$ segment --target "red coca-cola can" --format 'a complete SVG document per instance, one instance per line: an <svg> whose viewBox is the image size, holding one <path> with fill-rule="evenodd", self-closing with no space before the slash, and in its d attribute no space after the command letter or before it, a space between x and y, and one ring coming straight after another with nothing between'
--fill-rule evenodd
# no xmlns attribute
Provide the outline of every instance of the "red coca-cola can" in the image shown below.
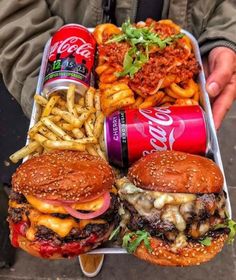
<svg viewBox="0 0 236 280"><path fill-rule="evenodd" d="M67 90L70 84L76 84L76 91L82 96L90 85L91 75L94 63L94 59L96 43L92 34L83 26L76 24L67 24L69 25L62 26L53 36L50 40L46 60L47 65L45 71L45 75L43 85L43 93L48 97L53 92L59 90Z"/></svg>
<svg viewBox="0 0 236 280"><path fill-rule="evenodd" d="M135 109L115 112L110 116L106 117L104 125L104 135L107 153L110 163L114 164L120 167L126 167L143 156L157 150L174 150L203 155L206 153L208 141L206 121L204 116L204 112L200 106L172 106L168 107L157 107L145 109Z"/></svg>

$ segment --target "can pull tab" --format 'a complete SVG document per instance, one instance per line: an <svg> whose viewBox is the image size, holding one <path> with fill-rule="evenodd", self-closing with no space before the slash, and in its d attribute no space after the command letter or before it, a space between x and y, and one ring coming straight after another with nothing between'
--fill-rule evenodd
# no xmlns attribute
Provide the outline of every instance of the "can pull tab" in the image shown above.
<svg viewBox="0 0 236 280"><path fill-rule="evenodd" d="M116 23L115 14L116 0L103 0L102 6L103 10L103 22Z"/></svg>

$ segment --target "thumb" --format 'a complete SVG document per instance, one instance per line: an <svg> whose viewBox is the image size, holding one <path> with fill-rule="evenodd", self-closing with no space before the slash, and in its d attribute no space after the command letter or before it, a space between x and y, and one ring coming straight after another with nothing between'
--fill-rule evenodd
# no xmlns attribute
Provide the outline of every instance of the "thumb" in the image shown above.
<svg viewBox="0 0 236 280"><path fill-rule="evenodd" d="M234 57L231 52L226 51L223 51L219 52L214 52L210 53L209 58L210 74L207 80L206 87L207 92L208 92L211 97L215 97L223 90L230 80L233 74L234 70Z"/></svg>

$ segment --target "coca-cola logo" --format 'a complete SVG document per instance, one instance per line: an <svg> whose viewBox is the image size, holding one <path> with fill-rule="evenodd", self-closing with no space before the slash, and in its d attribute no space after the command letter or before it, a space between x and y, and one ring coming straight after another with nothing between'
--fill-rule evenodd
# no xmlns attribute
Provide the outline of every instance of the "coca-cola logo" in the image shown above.
<svg viewBox="0 0 236 280"><path fill-rule="evenodd" d="M164 151L162 150L172 149L173 145L175 141L174 134L174 128L173 127L169 133L162 127L167 127L172 125L173 123L173 119L171 115L171 110L167 108L153 108L151 109L139 109L139 112L146 118L148 122L148 126L149 134L151 135L150 140L150 144L154 149L150 151L151 150L147 151L147 150L143 151L143 155L145 155L153 152L157 150Z"/></svg>
<svg viewBox="0 0 236 280"><path fill-rule="evenodd" d="M91 43L87 43L86 41L79 37L75 36L70 36L72 37L69 37L64 40L58 41L51 46L49 54L49 60L52 61L56 59L56 54L60 54L64 57L66 57L73 53L76 55L80 55L86 59L90 59L93 53L93 47Z"/></svg>

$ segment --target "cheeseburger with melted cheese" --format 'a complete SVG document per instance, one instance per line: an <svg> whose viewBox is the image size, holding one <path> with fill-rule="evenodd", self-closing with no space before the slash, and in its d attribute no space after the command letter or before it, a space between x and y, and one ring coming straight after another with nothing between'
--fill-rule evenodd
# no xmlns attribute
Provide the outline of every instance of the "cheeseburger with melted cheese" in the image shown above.
<svg viewBox="0 0 236 280"><path fill-rule="evenodd" d="M204 157L173 151L163 151L150 154L136 162L128 171L128 176L118 180L117 184L122 202L123 206L122 223L126 225L128 232L123 238L123 244L129 252L133 253L138 257L155 264L173 266L181 266L196 265L209 260L215 256L222 248L229 234L229 230L226 225L227 218L226 207L226 195L222 189L223 181L223 176L217 165L211 160Z"/></svg>
<svg viewBox="0 0 236 280"><path fill-rule="evenodd" d="M51 153L45 154L29 159L19 167L13 176L12 181L12 192L10 196L8 220L11 232L10 236L12 244L23 249L34 256L53 259L71 257L84 253L96 247L108 239L110 234L114 227L119 221L117 211L118 207L118 203L113 186L114 182L114 176L111 167L102 159L98 157L80 153L75 151L57 151Z"/></svg>

